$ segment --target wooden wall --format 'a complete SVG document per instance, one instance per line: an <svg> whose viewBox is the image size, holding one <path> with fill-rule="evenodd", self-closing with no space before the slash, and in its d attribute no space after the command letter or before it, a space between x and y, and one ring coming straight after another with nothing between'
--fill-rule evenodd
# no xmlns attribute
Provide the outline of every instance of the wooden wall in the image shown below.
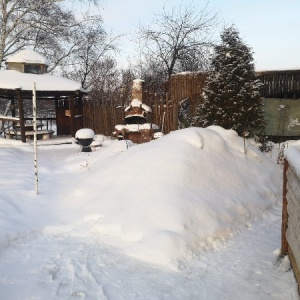
<svg viewBox="0 0 300 300"><path fill-rule="evenodd" d="M60 100L56 100L56 117L57 131L57 135L70 135L72 134L71 130L70 109L70 100L68 99L64 99ZM82 118L83 113L82 100L79 98L75 98L74 101L74 112L75 118L74 123L75 121L74 127L75 125L74 132L75 132L80 129L83 128L83 116Z"/></svg>
<svg viewBox="0 0 300 300"><path fill-rule="evenodd" d="M262 81L263 85L261 88L261 96L267 98L287 98L291 99L300 98L300 70L283 70L279 71L271 71L257 72L256 74L258 79Z"/></svg>
<svg viewBox="0 0 300 300"><path fill-rule="evenodd" d="M181 73L172 75L170 81L170 97L174 102L179 103L180 101L188 98L191 105L191 112L193 113L195 109L196 104L200 99L201 94L207 78L207 73L191 72Z"/></svg>
<svg viewBox="0 0 300 300"><path fill-rule="evenodd" d="M83 105L83 123L85 128L90 128L94 130L95 134L102 134L107 136L111 136L114 130L115 125L120 124L124 124L124 107L117 107L113 105L108 105L99 103L95 100L84 100Z"/></svg>
<svg viewBox="0 0 300 300"><path fill-rule="evenodd" d="M115 126L119 124L125 124L125 116L124 111L125 107L117 107L113 105L108 105L102 104L94 100L85 100L83 106L83 121L84 127L93 129L96 134L101 134L109 136L115 131ZM166 102L166 98L161 98L153 94L153 98L147 100L148 104L152 109L153 113L148 115L147 122L157 124L160 128L164 122L163 131L166 134L173 130L176 130L178 127L177 114L178 116L178 104L171 101Z"/></svg>
<svg viewBox="0 0 300 300"><path fill-rule="evenodd" d="M203 87L204 87L207 76L207 75L208 74L195 72L196 73L188 72L187 73L183 73L175 74L171 76L170 85L170 91L171 99L176 102L178 102L188 97L192 99L199 97L199 96L202 92Z"/></svg>

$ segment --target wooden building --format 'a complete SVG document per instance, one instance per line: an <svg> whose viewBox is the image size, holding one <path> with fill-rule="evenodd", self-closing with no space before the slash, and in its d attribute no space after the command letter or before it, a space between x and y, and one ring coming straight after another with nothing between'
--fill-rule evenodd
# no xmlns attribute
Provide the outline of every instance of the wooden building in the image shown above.
<svg viewBox="0 0 300 300"><path fill-rule="evenodd" d="M0 70L0 98L10 100L11 104L11 115L8 119L4 116L0 116L2 120L10 119L10 121L16 123L14 126L14 132L21 137L22 142L26 142L26 138L30 136L26 130L26 120L24 116L24 101L32 99L33 95L33 85L35 82L36 88L36 95L37 101L44 99L55 103L55 107L57 131L57 135L70 135L75 136L76 131L83 127L83 118L82 99L86 92L81 87L80 83L64 78L54 76L47 73L48 62L46 58L34 51L28 49L17 53L8 58L6 62L6 70ZM15 129L17 123L19 127L18 131Z"/></svg>
<svg viewBox="0 0 300 300"><path fill-rule="evenodd" d="M257 77L262 83L261 89L260 91L264 105L264 109L266 114L266 119L268 123L266 129L266 135L273 137L274 141L290 139L296 139L300 138L300 70L276 70L272 71L261 71L256 73Z"/></svg>

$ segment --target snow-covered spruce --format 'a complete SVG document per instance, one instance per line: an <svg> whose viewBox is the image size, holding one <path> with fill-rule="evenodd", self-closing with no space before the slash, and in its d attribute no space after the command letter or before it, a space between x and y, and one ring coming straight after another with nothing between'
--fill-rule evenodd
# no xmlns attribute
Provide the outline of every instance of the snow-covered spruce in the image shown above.
<svg viewBox="0 0 300 300"><path fill-rule="evenodd" d="M203 91L203 97L196 109L196 113L192 123L195 126L206 127L210 125L218 125L228 129L233 129L241 136L252 136L263 132L266 124L262 107L262 102L259 91L261 85L260 81L256 79L252 53L251 48L244 44L239 35L238 31L234 27L230 27L225 29L221 35L221 44L215 47L215 54L212 61L212 69L209 75L206 86Z"/></svg>

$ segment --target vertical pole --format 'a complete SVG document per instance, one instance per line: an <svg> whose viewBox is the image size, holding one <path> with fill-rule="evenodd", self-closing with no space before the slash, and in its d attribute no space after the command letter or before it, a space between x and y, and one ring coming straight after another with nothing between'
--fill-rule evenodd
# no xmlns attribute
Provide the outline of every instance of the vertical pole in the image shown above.
<svg viewBox="0 0 300 300"><path fill-rule="evenodd" d="M172 130L178 130L178 102L173 101L173 123Z"/></svg>
<svg viewBox="0 0 300 300"><path fill-rule="evenodd" d="M23 100L22 96L21 89L17 89L18 99L19 116L20 122L21 135L21 139L23 143L26 143L25 129L24 122L24 115Z"/></svg>
<svg viewBox="0 0 300 300"><path fill-rule="evenodd" d="M55 96L55 116L56 120L55 118L56 128L56 134L59 135L60 133L60 128L59 124L60 126L58 119L58 114L59 108L58 110L59 102L59 97L57 96Z"/></svg>
<svg viewBox="0 0 300 300"><path fill-rule="evenodd" d="M11 101L11 111L12 117L15 117L16 116L15 109L15 100L14 96L12 96Z"/></svg>
<svg viewBox="0 0 300 300"><path fill-rule="evenodd" d="M35 183L35 191L37 195L38 193L38 173L37 154L37 133L36 114L36 84L34 81L33 86L33 122L34 140L34 165Z"/></svg>
<svg viewBox="0 0 300 300"><path fill-rule="evenodd" d="M163 112L162 122L161 131L163 134L164 126L165 116L166 112Z"/></svg>
<svg viewBox="0 0 300 300"><path fill-rule="evenodd" d="M286 233L288 225L288 221L287 200L287 172L289 164L288 163L287 159L285 157L284 161L283 178L283 198L282 215L282 219L281 238L281 254L285 254L284 255L288 253L288 243L286 237Z"/></svg>
<svg viewBox="0 0 300 300"><path fill-rule="evenodd" d="M74 99L74 95L72 94L69 99L70 107L70 121L71 133L72 137L75 137L75 110Z"/></svg>

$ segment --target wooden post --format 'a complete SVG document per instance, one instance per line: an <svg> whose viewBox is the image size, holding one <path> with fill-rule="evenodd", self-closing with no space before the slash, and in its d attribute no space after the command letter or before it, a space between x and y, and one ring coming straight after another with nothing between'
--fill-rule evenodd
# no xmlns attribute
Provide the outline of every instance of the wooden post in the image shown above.
<svg viewBox="0 0 300 300"><path fill-rule="evenodd" d="M71 133L72 137L75 137L75 110L74 99L74 95L75 94L71 95L69 99L70 107L70 121Z"/></svg>
<svg viewBox="0 0 300 300"><path fill-rule="evenodd" d="M285 157L284 161L283 178L283 196L282 215L282 219L281 238L281 254L285 255L288 254L288 243L286 237L286 233L288 225L288 220L287 201L287 172L289 165L287 160Z"/></svg>
<svg viewBox="0 0 300 300"><path fill-rule="evenodd" d="M24 122L24 114L23 101L21 89L17 89L18 103L19 113L20 125L21 135L21 139L23 143L26 143L25 129Z"/></svg>
<svg viewBox="0 0 300 300"><path fill-rule="evenodd" d="M11 111L12 117L15 117L16 113L15 112L15 99L13 95L11 98Z"/></svg>
<svg viewBox="0 0 300 300"><path fill-rule="evenodd" d="M60 133L60 126L57 124L59 124L58 119L58 110L59 96L56 95L55 98L55 115L56 131L57 135L61 134Z"/></svg>
<svg viewBox="0 0 300 300"><path fill-rule="evenodd" d="M173 124L172 128L173 126L172 130L178 130L178 102L173 102Z"/></svg>

